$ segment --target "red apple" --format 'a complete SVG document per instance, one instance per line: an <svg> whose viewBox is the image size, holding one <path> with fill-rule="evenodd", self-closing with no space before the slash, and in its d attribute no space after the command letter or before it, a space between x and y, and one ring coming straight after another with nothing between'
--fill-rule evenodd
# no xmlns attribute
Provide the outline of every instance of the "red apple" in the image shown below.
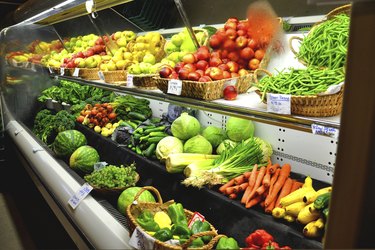
<svg viewBox="0 0 375 250"><path fill-rule="evenodd" d="M248 41L248 47L252 48L254 50L258 49L258 45L256 41L255 40L250 38Z"/></svg>
<svg viewBox="0 0 375 250"><path fill-rule="evenodd" d="M258 59L254 58L250 60L248 64L249 69L254 70L258 68L259 67L260 61Z"/></svg>
<svg viewBox="0 0 375 250"><path fill-rule="evenodd" d="M79 51L78 53L77 51L76 57L79 58L84 58L84 56L83 52Z"/></svg>
<svg viewBox="0 0 375 250"><path fill-rule="evenodd" d="M198 81L200 77L201 77L199 73L195 72L192 72L188 74L188 80L194 81Z"/></svg>
<svg viewBox="0 0 375 250"><path fill-rule="evenodd" d="M220 68L216 67L212 67L210 71L210 72L209 76L214 80L219 80L223 79L223 72Z"/></svg>
<svg viewBox="0 0 375 250"><path fill-rule="evenodd" d="M235 22L237 24L239 21L237 17L231 17L229 18L228 18L227 22Z"/></svg>
<svg viewBox="0 0 375 250"><path fill-rule="evenodd" d="M216 67L220 65L221 63L222 65L222 60L218 57L211 57L209 64L211 67Z"/></svg>
<svg viewBox="0 0 375 250"><path fill-rule="evenodd" d="M235 72L232 72L231 74L231 78L234 78L239 77L239 74Z"/></svg>
<svg viewBox="0 0 375 250"><path fill-rule="evenodd" d="M187 80L188 78L188 76L190 72L188 69L184 68L183 68L178 71L178 75L179 79L183 80Z"/></svg>
<svg viewBox="0 0 375 250"><path fill-rule="evenodd" d="M240 48L241 49L247 46L248 40L245 36L240 36L236 38L236 42L237 48Z"/></svg>
<svg viewBox="0 0 375 250"><path fill-rule="evenodd" d="M198 61L195 65L197 70L198 69L203 70L203 71L207 69L209 65L209 64L208 62L204 60L202 60Z"/></svg>
<svg viewBox="0 0 375 250"><path fill-rule="evenodd" d="M222 58L221 52L222 54L221 50L217 50L217 51L212 52L210 56L212 58L213 57Z"/></svg>
<svg viewBox="0 0 375 250"><path fill-rule="evenodd" d="M236 44L233 40L227 39L229 40L225 40L223 44L223 48L229 51L229 52L235 50L236 46Z"/></svg>
<svg viewBox="0 0 375 250"><path fill-rule="evenodd" d="M249 22L239 22L237 25L237 30L242 30L246 32L247 32L249 28L248 23Z"/></svg>
<svg viewBox="0 0 375 250"><path fill-rule="evenodd" d="M204 75L210 76L209 75L211 71L212 67L210 67L206 69L204 73Z"/></svg>
<svg viewBox="0 0 375 250"><path fill-rule="evenodd" d="M224 94L224 99L229 100L235 100L237 96L237 91L236 87L232 85L229 85L225 87L223 92Z"/></svg>
<svg viewBox="0 0 375 250"><path fill-rule="evenodd" d="M239 53L237 51L233 51L228 54L228 59L231 61L237 62L240 58Z"/></svg>
<svg viewBox="0 0 375 250"><path fill-rule="evenodd" d="M242 58L241 58L236 62L239 64L239 68L242 69L243 68L247 68L248 64L248 60L246 60Z"/></svg>
<svg viewBox="0 0 375 250"><path fill-rule="evenodd" d="M236 39L237 35L237 31L234 29L230 28L226 30L226 35L228 38L232 40Z"/></svg>
<svg viewBox="0 0 375 250"><path fill-rule="evenodd" d="M227 64L228 68L229 66L229 71L232 72L236 72L234 73L238 72L239 68L239 67L238 63L237 63L233 61L229 61Z"/></svg>
<svg viewBox="0 0 375 250"><path fill-rule="evenodd" d="M218 49L219 48L221 44L223 39L222 38L222 37L216 34L215 34L211 36L209 42L210 47L214 49Z"/></svg>
<svg viewBox="0 0 375 250"><path fill-rule="evenodd" d="M246 38L247 32L243 30L237 30L237 35L240 36L245 36Z"/></svg>
<svg viewBox="0 0 375 250"><path fill-rule="evenodd" d="M243 68L239 70L238 73L241 77L242 76L249 74L249 73L245 68L244 70Z"/></svg>
<svg viewBox="0 0 375 250"><path fill-rule="evenodd" d="M223 58L222 61L223 64L225 64L230 61L228 58Z"/></svg>
<svg viewBox="0 0 375 250"><path fill-rule="evenodd" d="M103 49L102 45L94 45L92 48L96 54L98 54L103 51Z"/></svg>
<svg viewBox="0 0 375 250"><path fill-rule="evenodd" d="M184 67L185 63L183 62L179 62L175 64L174 70L177 72L179 72L180 69Z"/></svg>
<svg viewBox="0 0 375 250"><path fill-rule="evenodd" d="M249 60L254 57L254 52L252 48L248 47L244 48L240 51L240 57L246 60Z"/></svg>
<svg viewBox="0 0 375 250"><path fill-rule="evenodd" d="M104 41L103 41L102 37L98 37L98 38L95 42L96 45L104 45Z"/></svg>
<svg viewBox="0 0 375 250"><path fill-rule="evenodd" d="M174 71L170 74L169 79L179 79L179 74L177 72Z"/></svg>
<svg viewBox="0 0 375 250"><path fill-rule="evenodd" d="M223 71L223 78L226 79L231 78L231 73L227 71Z"/></svg>
<svg viewBox="0 0 375 250"><path fill-rule="evenodd" d="M217 67L223 70L224 71L229 71L229 66L228 65L223 63L223 64L218 65Z"/></svg>
<svg viewBox="0 0 375 250"><path fill-rule="evenodd" d="M226 30L231 29L236 30L237 28L237 23L232 21L227 21L224 25L224 29Z"/></svg>
<svg viewBox="0 0 375 250"><path fill-rule="evenodd" d="M227 58L229 52L227 50L223 49L222 51L221 49L221 59L223 59Z"/></svg>
<svg viewBox="0 0 375 250"><path fill-rule="evenodd" d="M199 74L200 76L204 76L205 72L204 70L199 69L198 68L195 72Z"/></svg>
<svg viewBox="0 0 375 250"><path fill-rule="evenodd" d="M201 50L205 51L210 52L209 48L207 46L203 45L199 47L198 50L199 51L203 51Z"/></svg>
<svg viewBox="0 0 375 250"><path fill-rule="evenodd" d="M196 59L193 53L188 53L184 55L182 59L182 63L183 62L187 64L191 63L192 64L196 62Z"/></svg>
<svg viewBox="0 0 375 250"><path fill-rule="evenodd" d="M77 65L73 62L75 61L71 61L66 64L66 68L75 68L76 66Z"/></svg>
<svg viewBox="0 0 375 250"><path fill-rule="evenodd" d="M259 49L255 51L254 57L260 61L264 58L265 51L263 49Z"/></svg>
<svg viewBox="0 0 375 250"><path fill-rule="evenodd" d="M200 77L198 81L201 82L209 82L213 80L208 76L203 76L201 77Z"/></svg>
<svg viewBox="0 0 375 250"><path fill-rule="evenodd" d="M196 68L194 64L190 63L186 64L185 64L183 68L184 69L186 69L190 72L195 72Z"/></svg>
<svg viewBox="0 0 375 250"><path fill-rule="evenodd" d="M160 77L164 78L168 78L172 73L172 69L169 67L163 67L159 72Z"/></svg>
<svg viewBox="0 0 375 250"><path fill-rule="evenodd" d="M208 50L202 49L200 50L199 50L195 53L197 60L208 60L210 58L210 54Z"/></svg>
<svg viewBox="0 0 375 250"><path fill-rule="evenodd" d="M70 58L64 58L63 60L63 64L64 62L65 64L68 63L69 59Z"/></svg>
<svg viewBox="0 0 375 250"><path fill-rule="evenodd" d="M91 49L86 50L88 51L83 52L85 57L89 57L94 55L95 54L93 50Z"/></svg>

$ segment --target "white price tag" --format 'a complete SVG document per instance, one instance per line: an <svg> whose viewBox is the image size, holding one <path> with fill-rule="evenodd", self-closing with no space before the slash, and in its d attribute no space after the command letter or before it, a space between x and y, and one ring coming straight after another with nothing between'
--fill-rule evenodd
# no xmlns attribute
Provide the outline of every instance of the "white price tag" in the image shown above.
<svg viewBox="0 0 375 250"><path fill-rule="evenodd" d="M53 69L50 67L48 67L49 72L52 74L53 73Z"/></svg>
<svg viewBox="0 0 375 250"><path fill-rule="evenodd" d="M73 73L72 76L74 77L78 77L79 75L79 71L80 69L79 68L75 68Z"/></svg>
<svg viewBox="0 0 375 250"><path fill-rule="evenodd" d="M268 93L267 96L267 112L270 112L280 114L285 114L290 115L291 113L291 95L278 94L274 94Z"/></svg>
<svg viewBox="0 0 375 250"><path fill-rule="evenodd" d="M63 76L64 76L65 71L64 68L60 68L60 75Z"/></svg>
<svg viewBox="0 0 375 250"><path fill-rule="evenodd" d="M133 87L134 86L133 83L133 75L131 74L127 74L127 87Z"/></svg>
<svg viewBox="0 0 375 250"><path fill-rule="evenodd" d="M142 250L153 249L154 247L155 239L146 233L145 233L138 225L133 232L129 241L129 245L133 247L138 250Z"/></svg>
<svg viewBox="0 0 375 250"><path fill-rule="evenodd" d="M68 204L74 209L78 206L81 201L90 193L93 188L93 187L88 184L89 183L84 183L76 193L69 199Z"/></svg>
<svg viewBox="0 0 375 250"><path fill-rule="evenodd" d="M98 75L101 81L102 79L104 81L105 80L104 75L102 71L100 71L99 70Z"/></svg>
<svg viewBox="0 0 375 250"><path fill-rule="evenodd" d="M323 126L324 125L311 124L312 132L314 134L320 135L324 135L335 138L338 138L339 132L339 130L335 128Z"/></svg>
<svg viewBox="0 0 375 250"><path fill-rule="evenodd" d="M170 81L169 79L168 85L168 89L167 93L177 95L181 95L182 89L182 81L180 80L175 79L171 79Z"/></svg>

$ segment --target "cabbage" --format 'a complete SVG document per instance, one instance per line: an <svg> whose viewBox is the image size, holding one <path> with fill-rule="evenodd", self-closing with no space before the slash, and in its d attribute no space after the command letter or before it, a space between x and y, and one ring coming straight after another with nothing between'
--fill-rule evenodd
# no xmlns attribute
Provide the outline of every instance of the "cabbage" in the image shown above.
<svg viewBox="0 0 375 250"><path fill-rule="evenodd" d="M232 140L233 141L239 142L243 140L245 140L251 137L253 137L254 133L254 125L252 121L235 117L230 117L226 125L226 130L228 138Z"/></svg>
<svg viewBox="0 0 375 250"><path fill-rule="evenodd" d="M184 145L184 153L191 153L208 154L212 154L212 150L213 150L211 143L201 135L196 135L198 136L195 136L186 141Z"/></svg>
<svg viewBox="0 0 375 250"><path fill-rule="evenodd" d="M200 130L200 124L198 120L194 117L189 115L186 113L182 113L180 117L179 117L172 123L171 128L172 135L182 140L187 140L199 134Z"/></svg>
<svg viewBox="0 0 375 250"><path fill-rule="evenodd" d="M215 149L226 137L226 135L224 131L220 128L213 126L207 126L202 132L202 136L206 138L211 144Z"/></svg>
<svg viewBox="0 0 375 250"><path fill-rule="evenodd" d="M136 195L141 189L141 187L132 187L125 189L120 195L117 201L117 207L120 212L125 215L127 207L133 202ZM139 201L148 202L156 202L154 196L148 190L144 190L138 199Z"/></svg>
<svg viewBox="0 0 375 250"><path fill-rule="evenodd" d="M233 141L229 139L227 139L220 143L221 144L217 147L216 152L216 153L220 155L224 150L228 150L235 147L238 143Z"/></svg>
<svg viewBox="0 0 375 250"><path fill-rule="evenodd" d="M156 150L156 155L158 159L163 161L167 158L169 154L176 153L183 153L183 145L182 141L175 137L171 136L166 136L168 137L164 137L162 140L161 139L157 145Z"/></svg>
<svg viewBox="0 0 375 250"><path fill-rule="evenodd" d="M270 143L261 139L262 138L254 137L254 139L259 146L262 151L263 157L261 160L261 162L268 162L273 152L273 151L272 147Z"/></svg>

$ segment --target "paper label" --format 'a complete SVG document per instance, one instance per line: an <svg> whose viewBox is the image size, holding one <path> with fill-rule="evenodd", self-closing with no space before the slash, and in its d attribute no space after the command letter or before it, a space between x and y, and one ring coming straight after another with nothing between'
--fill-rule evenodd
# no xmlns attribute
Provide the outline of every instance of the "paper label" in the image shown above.
<svg viewBox="0 0 375 250"><path fill-rule="evenodd" d="M188 227L191 228L191 227L195 221L199 220L203 222L205 221L205 217L201 214L197 212L194 212L194 213L188 224Z"/></svg>
<svg viewBox="0 0 375 250"><path fill-rule="evenodd" d="M133 87L134 86L133 83L133 75L131 74L127 74L127 87Z"/></svg>
<svg viewBox="0 0 375 250"><path fill-rule="evenodd" d="M136 227L129 241L129 245L135 248L135 249L142 250L154 249L154 245L155 239L143 231L140 227Z"/></svg>
<svg viewBox="0 0 375 250"><path fill-rule="evenodd" d="M50 67L48 67L49 72L52 74L53 73L53 69Z"/></svg>
<svg viewBox="0 0 375 250"><path fill-rule="evenodd" d="M232 85L232 86L236 86L238 79L239 78L235 78L227 80L224 82L224 84L223 88L225 89L225 87Z"/></svg>
<svg viewBox="0 0 375 250"><path fill-rule="evenodd" d="M270 112L280 114L285 114L290 115L291 113L291 95L278 94L274 94L268 93L267 96L267 112Z"/></svg>
<svg viewBox="0 0 375 250"><path fill-rule="evenodd" d="M76 193L69 199L68 204L74 209L78 206L81 201L90 193L93 188L88 183L84 183Z"/></svg>
<svg viewBox="0 0 375 250"><path fill-rule="evenodd" d="M100 71L99 70L98 75L101 81L102 79L104 81L105 80L104 75L102 71Z"/></svg>
<svg viewBox="0 0 375 250"><path fill-rule="evenodd" d="M63 76L64 76L65 71L64 68L60 68L60 75Z"/></svg>
<svg viewBox="0 0 375 250"><path fill-rule="evenodd" d="M107 162L98 162L94 164L94 171L97 171L106 167L108 164Z"/></svg>
<svg viewBox="0 0 375 250"><path fill-rule="evenodd" d="M323 126L323 125L311 124L312 132L314 134L320 135L324 135L335 138L338 138L339 130L335 128Z"/></svg>
<svg viewBox="0 0 375 250"><path fill-rule="evenodd" d="M79 68L75 68L73 73L72 76L74 77L78 77L79 75Z"/></svg>
<svg viewBox="0 0 375 250"><path fill-rule="evenodd" d="M180 80L174 79L172 79L168 81L168 89L167 93L177 95L181 95L182 89L182 81Z"/></svg>

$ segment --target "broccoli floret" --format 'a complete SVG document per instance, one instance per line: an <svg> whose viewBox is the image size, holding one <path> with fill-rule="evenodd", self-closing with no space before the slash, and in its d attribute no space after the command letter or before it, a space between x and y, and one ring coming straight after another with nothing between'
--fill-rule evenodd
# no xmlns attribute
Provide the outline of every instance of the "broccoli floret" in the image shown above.
<svg viewBox="0 0 375 250"><path fill-rule="evenodd" d="M69 113L65 110L62 110L58 112L55 117L55 128L57 133L67 130L72 129L74 129L75 125L75 117Z"/></svg>

